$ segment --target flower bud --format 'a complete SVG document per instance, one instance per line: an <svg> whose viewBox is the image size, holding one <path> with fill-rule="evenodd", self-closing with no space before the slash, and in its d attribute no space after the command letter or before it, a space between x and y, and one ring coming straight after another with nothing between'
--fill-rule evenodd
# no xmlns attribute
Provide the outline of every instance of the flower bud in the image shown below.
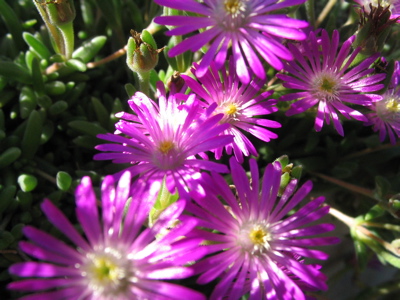
<svg viewBox="0 0 400 300"><path fill-rule="evenodd" d="M179 71L178 73L176 70L167 83L167 85L169 89L172 93L176 93L180 92L184 87L185 89L185 80L181 77Z"/></svg>
<svg viewBox="0 0 400 300"><path fill-rule="evenodd" d="M144 30L142 34L140 34L132 29L131 31L132 37L129 38L127 48L127 64L130 69L134 72L148 72L156 66L158 62L158 54L164 49L156 49L156 45L154 39L148 32Z"/></svg>
<svg viewBox="0 0 400 300"><path fill-rule="evenodd" d="M42 7L42 9L38 9L43 11L42 17L46 18L49 23L55 25L61 25L66 24L72 22L75 18L76 14L74 4L72 0L41 0L36 2L40 5L36 5Z"/></svg>
<svg viewBox="0 0 400 300"><path fill-rule="evenodd" d="M356 47L361 47L361 53L364 55L371 55L377 52L381 52L388 36L391 30L391 26L396 23L397 19L390 19L391 15L390 6L385 7L378 3L378 6L373 6L371 5L368 9L364 7L359 11L360 21L360 27L356 35L356 39L353 45Z"/></svg>
<svg viewBox="0 0 400 300"><path fill-rule="evenodd" d="M282 195L287 186L293 178L297 180L301 178L300 177L302 172L302 166L297 166L293 167L293 163L289 163L289 158L287 155L283 155L275 160L275 161L280 163L282 170L281 180L279 192L279 195Z"/></svg>

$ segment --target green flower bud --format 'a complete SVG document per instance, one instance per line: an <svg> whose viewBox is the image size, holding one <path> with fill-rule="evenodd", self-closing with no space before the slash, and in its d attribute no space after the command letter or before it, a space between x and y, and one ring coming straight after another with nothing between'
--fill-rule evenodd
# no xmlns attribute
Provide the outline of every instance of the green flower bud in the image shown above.
<svg viewBox="0 0 400 300"><path fill-rule="evenodd" d="M76 14L73 0L42 0L36 1L42 8L42 9L48 22L54 25L61 25L72 22L75 18Z"/></svg>
<svg viewBox="0 0 400 300"><path fill-rule="evenodd" d="M300 178L302 171L302 166L299 166L293 167L293 163L289 163L289 158L287 155L283 155L275 160L275 162L279 162L281 166L282 170L281 180L280 185L279 193L277 193L281 196L284 192L287 186L292 179L300 179Z"/></svg>
<svg viewBox="0 0 400 300"><path fill-rule="evenodd" d="M127 64L130 69L134 72L140 73L145 72L149 72L157 65L158 61L158 54L164 49L156 49L156 45L154 40L148 32L144 30L142 34L140 34L132 29L131 31L132 37L129 38L127 46Z"/></svg>
<svg viewBox="0 0 400 300"><path fill-rule="evenodd" d="M50 34L53 47L57 53L62 54L66 59L70 58L74 49L74 42L73 25L72 23L76 15L73 0L35 0L35 4L42 18L45 23Z"/></svg>
<svg viewBox="0 0 400 300"><path fill-rule="evenodd" d="M379 2L377 6L372 6L367 9L364 6L363 9L359 11L360 19L360 27L356 35L356 39L353 45L356 47L362 47L361 53L365 55L371 55L377 52L381 52L388 36L391 30L391 27L396 23L396 19L390 19L391 15L390 6L383 7Z"/></svg>

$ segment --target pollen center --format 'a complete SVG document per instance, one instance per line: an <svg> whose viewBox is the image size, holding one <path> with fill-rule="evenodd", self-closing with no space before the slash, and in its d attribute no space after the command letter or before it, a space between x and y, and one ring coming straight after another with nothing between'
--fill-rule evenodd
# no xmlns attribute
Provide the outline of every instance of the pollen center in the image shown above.
<svg viewBox="0 0 400 300"><path fill-rule="evenodd" d="M388 121L399 120L400 118L400 97L393 94L388 94L383 100L376 102L376 110L379 117L383 120Z"/></svg>
<svg viewBox="0 0 400 300"><path fill-rule="evenodd" d="M336 83L332 80L328 78L323 78L320 87L321 90L326 92L329 93L333 93L335 89Z"/></svg>
<svg viewBox="0 0 400 300"><path fill-rule="evenodd" d="M257 226L251 230L249 234L250 240L256 245L263 245L266 241L268 234L265 229L259 226Z"/></svg>
<svg viewBox="0 0 400 300"><path fill-rule="evenodd" d="M330 101L338 100L338 98L340 87L340 80L334 76L330 74L325 74L323 73L316 77L313 81L312 88L314 96L319 100L323 100Z"/></svg>
<svg viewBox="0 0 400 300"><path fill-rule="evenodd" d="M400 111L400 99L390 98L386 103L386 109L391 112L395 113L399 113Z"/></svg>
<svg viewBox="0 0 400 300"><path fill-rule="evenodd" d="M234 104L229 104L225 109L225 111L224 111L226 115L233 116L238 110L237 106Z"/></svg>
<svg viewBox="0 0 400 300"><path fill-rule="evenodd" d="M158 149L164 154L170 153L169 152L173 147L174 149L174 143L171 141L167 141L169 140L165 141L164 141L160 143Z"/></svg>
<svg viewBox="0 0 400 300"><path fill-rule="evenodd" d="M120 253L120 252L110 248L107 248L98 253L91 253L87 255L87 262L81 267L83 276L87 278L88 282L88 287L92 290L94 294L100 298L106 298L110 296L117 297L127 291L130 281L133 276L129 262Z"/></svg>
<svg viewBox="0 0 400 300"><path fill-rule="evenodd" d="M242 7L242 3L241 0L225 0L224 3L225 10L230 14L232 15L236 15Z"/></svg>
<svg viewBox="0 0 400 300"><path fill-rule="evenodd" d="M97 258L93 260L92 270L94 279L99 282L112 281L114 281L118 279L118 266L111 261L105 258Z"/></svg>
<svg viewBox="0 0 400 300"><path fill-rule="evenodd" d="M245 251L255 255L260 254L270 249L270 241L272 240L272 236L265 224L261 223L256 224L252 223L248 223L243 226L240 230L237 239L238 244L242 247L243 251Z"/></svg>

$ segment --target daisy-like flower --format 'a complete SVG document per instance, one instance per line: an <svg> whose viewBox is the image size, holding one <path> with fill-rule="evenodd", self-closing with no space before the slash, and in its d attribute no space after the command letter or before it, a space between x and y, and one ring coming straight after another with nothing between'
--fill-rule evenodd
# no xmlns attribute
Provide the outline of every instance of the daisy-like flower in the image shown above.
<svg viewBox="0 0 400 300"><path fill-rule="evenodd" d="M323 206L324 198L319 197L310 201L288 217L289 212L296 208L312 189L312 183L308 181L294 193L296 180L290 182L282 196L278 198L281 176L281 168L279 163L269 164L260 183L257 164L254 159L250 159L250 182L244 169L231 157L230 164L233 182L236 189L235 193L219 174L204 174L204 179L208 184L206 188L208 194L204 197L193 194L196 203L187 205L187 210L199 218L199 226L214 230L211 232L198 229L192 233L207 240L208 256L193 266L200 275L197 283L204 284L220 278L210 298L211 299L239 299L249 292L249 300L256 299L306 299L301 286L321 290L327 289L324 276L317 266L305 264L300 258L305 257L317 259L326 259L327 255L319 250L309 249L314 246L329 245L338 242L338 238L326 237L315 237L314 235L325 233L335 229L332 224L310 224L328 213L329 207ZM223 205L219 199L224 200Z"/></svg>
<svg viewBox="0 0 400 300"><path fill-rule="evenodd" d="M230 58L228 72L223 66L219 71L213 62L208 70L203 77L197 77L197 63L191 72L196 76L198 81L186 75L181 75L185 80L187 85L206 103L210 106L216 104L215 113L222 113L224 117L219 123L226 123L231 126L221 134L234 135L234 141L224 147L229 155L233 151L237 159L241 164L243 161L243 154L246 156L252 155L257 156L258 154L252 143L245 135L242 131L247 132L266 142L276 138L278 136L264 127L278 128L282 126L278 122L266 119L253 118L256 116L266 115L277 111L276 100L272 99L264 100L274 92L268 91L259 93L265 81L257 78L253 79L249 84L242 84L239 79L235 71L234 61ZM214 150L216 159L220 159L222 155L224 146Z"/></svg>
<svg viewBox="0 0 400 300"><path fill-rule="evenodd" d="M368 121L365 126L373 125L374 132L379 131L379 136L381 143L386 137L387 134L391 143L395 144L397 138L400 138L400 65L399 61L395 61L395 69L388 89L383 95L383 100L373 104L370 108L374 111L368 114L367 113Z"/></svg>
<svg viewBox="0 0 400 300"><path fill-rule="evenodd" d="M398 0L354 0L360 7L364 7L364 10L368 13L371 9L370 5L373 7L378 7L379 3L381 7L385 8L389 6L389 9L391 13L391 17L389 18L394 19L400 17L400 1Z"/></svg>
<svg viewBox="0 0 400 300"><path fill-rule="evenodd" d="M234 58L236 71L241 81L246 84L250 82L251 76L248 67L252 70L255 75L262 79L267 78L260 57L273 67L279 70L283 67L281 59L289 60L293 58L289 50L282 45L282 39L302 40L306 38L305 34L298 29L309 26L307 22L290 18L285 15L273 14L276 10L304 3L306 0L286 0L282 1L274 0L205 0L200 2L192 0L154 0L157 4L179 10L195 13L197 15L165 16L156 17L154 21L159 24L177 27L167 32L168 35L184 35L195 31L205 29L200 34L196 34L184 40L170 50L168 54L173 57L189 50L194 52L199 50L205 45L209 43L210 47L204 56L198 68L197 75L201 77L206 73L211 62L214 58L216 65L219 69L226 60L229 46L231 46Z"/></svg>
<svg viewBox="0 0 400 300"><path fill-rule="evenodd" d="M368 106L373 102L381 100L382 96L371 93L380 90L385 86L379 83L385 78L385 74L372 74L374 70L371 65L379 56L379 54L372 55L353 68L349 68L359 52L360 47L351 52L351 45L354 40L354 35L345 41L339 50L339 33L334 31L331 39L326 31L322 30L321 36L317 37L314 32L310 33L309 38L297 46L290 43L289 48L296 59L286 63L285 70L289 73L276 75L283 81L283 87L299 90L285 95L278 100L285 101L296 100L285 114L289 116L301 113L316 105L319 106L315 121L316 132L321 130L325 120L328 125L332 119L334 127L341 136L345 135L339 118L338 112L348 119L353 118L359 121L367 121L366 117L360 112L344 104L347 103Z"/></svg>
<svg viewBox="0 0 400 300"><path fill-rule="evenodd" d="M185 201L179 201L169 207L153 226L142 231L142 226L157 195L155 191L138 184L130 190L131 178L128 171L121 178L116 189L112 176L105 177L101 189L102 216L99 217L95 194L89 177L84 177L76 192L76 214L86 238L79 233L63 213L47 199L42 203L41 208L47 217L76 247L71 246L34 227L26 226L23 231L32 242L21 241L19 245L21 250L40 261L18 262L9 268L10 273L23 277L31 278L10 283L8 288L22 292L34 292L20 299L28 300L73 299L120 300L141 299L205 299L204 295L176 284L160 281L166 279L176 279L185 278L192 275L193 270L182 266L189 260L196 259L203 255L197 250L199 241L181 238L196 225L196 220L189 220L165 234L166 228L179 217L184 208ZM127 199L133 194L126 216ZM162 233L162 237L156 239L156 235Z"/></svg>
<svg viewBox="0 0 400 300"><path fill-rule="evenodd" d="M170 94L167 99L163 84L159 81L158 85L159 101L159 106L144 94L137 92L128 102L135 114L121 113L116 115L122 119L116 125L116 134L99 134L99 138L113 142L112 144L103 144L96 146L97 150L109 152L96 154L93 159L102 160L112 159L114 163L129 163L133 165L127 169L135 176L138 175L148 181L156 181L161 182L165 179L167 189L172 193L179 192L180 197L186 197L189 190L199 188L196 179L200 176L199 169L224 173L228 173L228 168L224 165L203 159L198 158L197 154L206 159L204 152L218 148L232 142L233 136L219 135L228 128L230 124L219 124L223 114L216 115L206 118L200 118L199 115L203 109L199 106L199 102L194 94L190 95L183 105L176 99L174 94ZM120 133L126 135L121 137Z"/></svg>

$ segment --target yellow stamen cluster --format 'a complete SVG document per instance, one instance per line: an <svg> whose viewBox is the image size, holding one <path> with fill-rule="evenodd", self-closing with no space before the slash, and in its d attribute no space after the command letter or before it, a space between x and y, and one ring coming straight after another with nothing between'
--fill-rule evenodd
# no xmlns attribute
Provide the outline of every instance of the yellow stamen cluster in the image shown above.
<svg viewBox="0 0 400 300"><path fill-rule="evenodd" d="M386 109L391 112L396 113L400 112L400 101L399 101L396 99L393 98L386 101Z"/></svg>
<svg viewBox="0 0 400 300"><path fill-rule="evenodd" d="M236 15L241 8L242 6L242 4L240 0L225 0L224 3L225 10L229 13L233 15Z"/></svg>
<svg viewBox="0 0 400 300"><path fill-rule="evenodd" d="M254 245L264 245L266 241L267 243L268 232L263 228L259 226L256 226L250 231L249 236L250 240L252 241Z"/></svg>
<svg viewBox="0 0 400 300"><path fill-rule="evenodd" d="M174 149L174 143L171 141L168 140L164 141L160 143L158 148L163 154L167 154L173 147Z"/></svg>
<svg viewBox="0 0 400 300"><path fill-rule="evenodd" d="M93 276L94 280L95 280L100 283L105 283L108 281L117 281L119 276L119 270L118 266L111 261L106 258L102 257L98 258L93 259L93 266L92 264L91 269Z"/></svg>
<svg viewBox="0 0 400 300"><path fill-rule="evenodd" d="M340 84L337 79L327 74L321 74L314 80L313 84L314 90L314 95L317 99L330 101L339 99L338 98L339 90L340 88Z"/></svg>
<svg viewBox="0 0 400 300"><path fill-rule="evenodd" d="M234 104L229 104L225 109L224 113L227 115L232 116L237 113L238 109L238 107Z"/></svg>

